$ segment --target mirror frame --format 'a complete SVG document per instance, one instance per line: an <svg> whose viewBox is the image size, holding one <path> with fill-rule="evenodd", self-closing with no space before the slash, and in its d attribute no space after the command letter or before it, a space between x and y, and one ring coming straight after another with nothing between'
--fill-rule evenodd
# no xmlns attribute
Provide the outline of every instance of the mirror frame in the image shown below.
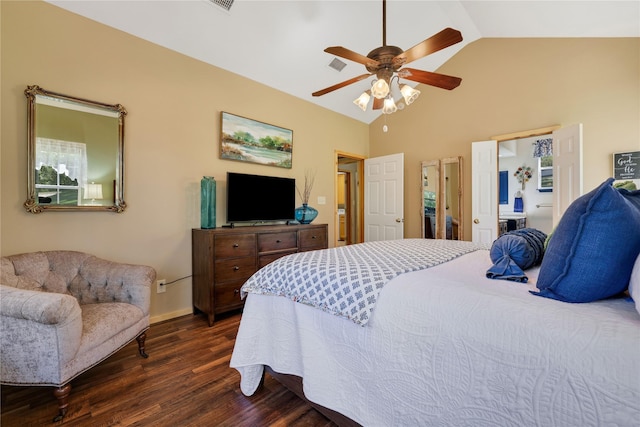
<svg viewBox="0 0 640 427"><path fill-rule="evenodd" d="M23 205L28 212L36 214L46 210L57 211L110 211L118 213L122 213L127 206L124 200L124 117L127 113L124 107L120 104L107 104L48 91L36 85L27 86L24 92L28 102L27 119L28 123L27 130L28 156L27 167L28 171L27 178L27 199ZM36 125L37 121L36 112L36 99L38 95L79 104L92 108L96 108L111 111L118 116L118 153L116 163L116 173L114 197L114 204L105 206L63 205L42 205L38 203L35 181L35 172Z"/></svg>

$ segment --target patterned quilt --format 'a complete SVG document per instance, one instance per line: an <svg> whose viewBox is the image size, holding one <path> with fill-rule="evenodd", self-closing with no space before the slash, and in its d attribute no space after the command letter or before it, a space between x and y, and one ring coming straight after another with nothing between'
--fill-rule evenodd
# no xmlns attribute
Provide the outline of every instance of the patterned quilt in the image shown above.
<svg viewBox="0 0 640 427"><path fill-rule="evenodd" d="M341 247L293 254L278 259L259 270L244 284L241 290L242 299L249 293L285 296L293 300L351 320L356 323L363 326L369 321L381 290L385 284L398 275L435 266L476 250L487 249L485 245L478 245L471 242L422 239L404 239L400 240L370 242Z"/></svg>

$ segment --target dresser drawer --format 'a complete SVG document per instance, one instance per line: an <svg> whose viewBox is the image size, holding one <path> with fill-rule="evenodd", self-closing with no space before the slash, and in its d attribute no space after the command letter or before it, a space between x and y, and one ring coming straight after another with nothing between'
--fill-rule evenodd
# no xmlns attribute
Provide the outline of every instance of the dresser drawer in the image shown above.
<svg viewBox="0 0 640 427"><path fill-rule="evenodd" d="M223 235L215 236L215 255L216 259L237 257L255 256L256 246L256 234L234 234L232 235Z"/></svg>
<svg viewBox="0 0 640 427"><path fill-rule="evenodd" d="M266 255L261 255L259 258L259 263L258 268L261 268L270 263L281 257L297 252L297 249L292 249L294 250L289 251Z"/></svg>
<svg viewBox="0 0 640 427"><path fill-rule="evenodd" d="M290 232L266 233L258 235L258 253L290 249L297 249L297 234L294 230Z"/></svg>
<svg viewBox="0 0 640 427"><path fill-rule="evenodd" d="M215 282L225 282L233 280L248 279L256 270L256 259L255 255L250 257L246 257L230 259L218 260L215 261L215 273L214 278Z"/></svg>
<svg viewBox="0 0 640 427"><path fill-rule="evenodd" d="M327 228L313 228L309 229L299 230L300 240L300 247L301 251L304 251L318 249L322 249L327 247Z"/></svg>
<svg viewBox="0 0 640 427"><path fill-rule="evenodd" d="M245 281L243 280L233 282L221 285L216 284L214 290L214 298L216 302L215 312L219 313L229 311L243 306L244 302L240 297L240 290Z"/></svg>

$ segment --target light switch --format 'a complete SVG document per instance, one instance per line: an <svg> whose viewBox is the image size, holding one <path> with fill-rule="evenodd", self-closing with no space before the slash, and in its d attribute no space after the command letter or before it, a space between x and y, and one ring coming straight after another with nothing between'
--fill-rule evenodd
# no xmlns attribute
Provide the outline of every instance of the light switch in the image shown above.
<svg viewBox="0 0 640 427"><path fill-rule="evenodd" d="M325 205L326 203L326 197L324 196L318 196L317 199L317 204L320 205Z"/></svg>

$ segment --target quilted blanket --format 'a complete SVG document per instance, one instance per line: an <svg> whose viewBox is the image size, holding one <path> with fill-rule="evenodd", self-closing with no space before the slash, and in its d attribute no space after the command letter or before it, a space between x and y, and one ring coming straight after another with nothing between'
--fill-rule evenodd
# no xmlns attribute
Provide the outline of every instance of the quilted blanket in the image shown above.
<svg viewBox="0 0 640 427"><path fill-rule="evenodd" d="M487 248L471 242L422 239L403 239L398 240L370 242L336 248L292 254L278 259L259 270L244 284L241 290L242 299L249 293L285 296L295 301L312 306L335 315L349 319L363 327L370 319L381 290L388 281L401 274L424 269L443 263L473 251Z"/></svg>

